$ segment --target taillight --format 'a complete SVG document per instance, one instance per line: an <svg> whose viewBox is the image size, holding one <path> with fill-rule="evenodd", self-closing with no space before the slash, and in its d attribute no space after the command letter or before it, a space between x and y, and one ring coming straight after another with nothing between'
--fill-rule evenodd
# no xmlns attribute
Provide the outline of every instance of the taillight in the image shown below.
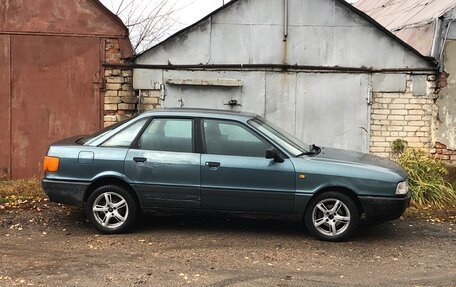
<svg viewBox="0 0 456 287"><path fill-rule="evenodd" d="M54 173L52 172L57 172L59 167L59 161L60 159L56 157L52 157L46 156L44 160L43 167L44 172L49 172Z"/></svg>

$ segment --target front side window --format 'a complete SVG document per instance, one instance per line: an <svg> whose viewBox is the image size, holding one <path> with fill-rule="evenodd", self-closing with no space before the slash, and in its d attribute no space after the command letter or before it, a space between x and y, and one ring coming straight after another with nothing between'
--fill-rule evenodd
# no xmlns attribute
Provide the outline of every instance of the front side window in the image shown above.
<svg viewBox="0 0 456 287"><path fill-rule="evenodd" d="M308 153L311 149L309 145L303 142L292 135L283 130L262 118L258 117L249 121L249 124L253 126L256 129L265 134L268 138L272 140L284 148L289 152L295 156L298 156L304 153Z"/></svg>
<svg viewBox="0 0 456 287"><path fill-rule="evenodd" d="M147 119L143 119L131 125L119 132L104 143L102 146L107 147L130 147L133 141L136 137L144 125L147 121Z"/></svg>
<svg viewBox="0 0 456 287"><path fill-rule="evenodd" d="M239 156L254 157L263 157L264 159L267 150L272 148L272 146L261 139L247 128L238 123L215 120L204 120L203 124L204 136L204 142L207 154Z"/></svg>
<svg viewBox="0 0 456 287"><path fill-rule="evenodd" d="M158 151L174 152L193 153L193 141L192 137L193 131L193 121L189 119L154 119L145 130L138 142L138 149Z"/></svg>

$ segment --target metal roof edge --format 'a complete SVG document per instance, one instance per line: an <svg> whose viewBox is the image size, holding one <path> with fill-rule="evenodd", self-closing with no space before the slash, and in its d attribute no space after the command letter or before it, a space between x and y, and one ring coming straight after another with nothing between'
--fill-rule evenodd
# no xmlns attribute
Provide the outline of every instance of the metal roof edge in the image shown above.
<svg viewBox="0 0 456 287"><path fill-rule="evenodd" d="M405 48L412 52L436 69L438 68L438 63L435 58L422 55L421 53L404 41L398 37L371 17L365 13L344 0L331 0L338 2L373 25L378 29L385 33L388 36L399 43ZM136 59L142 56L148 52L162 45L176 37L182 34L203 22L207 20L216 14L240 0L233 0L228 3L220 7L209 14L200 20L189 26L185 27L161 42L142 52L136 55L132 59L132 61L136 61ZM95 1L99 0L92 0Z"/></svg>
<svg viewBox="0 0 456 287"><path fill-rule="evenodd" d="M124 29L128 38L129 34L129 30L126 26L124 22L121 20L119 16L118 16L109 9L98 0L89 0L110 18L116 23Z"/></svg>

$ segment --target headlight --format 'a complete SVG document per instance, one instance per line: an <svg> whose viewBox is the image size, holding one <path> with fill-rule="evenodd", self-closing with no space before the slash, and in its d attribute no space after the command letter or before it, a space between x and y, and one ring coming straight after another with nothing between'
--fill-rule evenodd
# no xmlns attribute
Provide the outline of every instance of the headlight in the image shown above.
<svg viewBox="0 0 456 287"><path fill-rule="evenodd" d="M402 182L398 184L396 191L396 195L406 195L408 193L409 189L408 181L404 181L406 182Z"/></svg>

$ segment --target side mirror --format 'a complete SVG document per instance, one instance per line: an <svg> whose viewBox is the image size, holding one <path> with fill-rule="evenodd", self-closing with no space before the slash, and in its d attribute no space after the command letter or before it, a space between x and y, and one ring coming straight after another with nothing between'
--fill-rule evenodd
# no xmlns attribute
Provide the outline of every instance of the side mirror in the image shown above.
<svg viewBox="0 0 456 287"><path fill-rule="evenodd" d="M274 161L278 163L282 163L284 162L284 158L280 155L279 151L275 149L271 149L266 151L266 159L274 159Z"/></svg>

